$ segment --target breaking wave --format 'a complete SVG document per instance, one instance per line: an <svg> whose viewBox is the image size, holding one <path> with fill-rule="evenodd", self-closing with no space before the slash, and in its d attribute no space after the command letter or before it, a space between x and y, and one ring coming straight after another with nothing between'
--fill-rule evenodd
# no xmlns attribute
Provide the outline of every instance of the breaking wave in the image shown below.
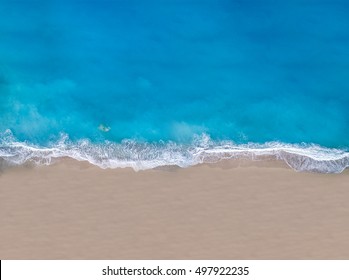
<svg viewBox="0 0 349 280"><path fill-rule="evenodd" d="M250 143L246 144L236 144L230 141L212 141L208 135L197 136L190 144L180 144L172 142L163 142L151 143L132 140L125 140L120 143L106 141L102 143L93 143L89 140L71 141L67 135L62 134L60 140L45 147L37 146L29 143L17 141L8 129L0 138L0 157L8 166L21 165L29 162L41 165L50 165L60 158L67 157L80 161L86 161L101 168L121 168L130 167L137 171L164 166L172 166L187 167L203 163L214 163L224 159L277 160L283 160L292 168L299 171L326 173L340 173L349 166L349 152L344 150L323 147L313 144L288 144L277 142L270 142L263 144Z"/></svg>

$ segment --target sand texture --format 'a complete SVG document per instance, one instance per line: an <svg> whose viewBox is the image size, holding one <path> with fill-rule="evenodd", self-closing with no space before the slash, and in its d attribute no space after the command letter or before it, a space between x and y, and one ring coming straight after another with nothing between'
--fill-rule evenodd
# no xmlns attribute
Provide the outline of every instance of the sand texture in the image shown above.
<svg viewBox="0 0 349 280"><path fill-rule="evenodd" d="M71 160L63 160L51 166L11 168L0 172L0 259L349 259L349 170L339 174L319 174L295 172L280 162L247 162L227 161L216 164L195 166L187 169L173 168L135 172L130 169L103 170L85 163L81 163Z"/></svg>

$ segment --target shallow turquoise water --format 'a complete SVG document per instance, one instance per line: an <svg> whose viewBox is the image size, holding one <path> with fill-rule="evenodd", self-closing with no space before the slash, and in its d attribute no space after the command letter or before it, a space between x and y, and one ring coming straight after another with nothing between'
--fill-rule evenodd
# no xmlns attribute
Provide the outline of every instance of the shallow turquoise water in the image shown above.
<svg viewBox="0 0 349 280"><path fill-rule="evenodd" d="M169 164L188 166L199 162L229 157L270 155L286 160L293 168L325 172L339 172L349 165L349 3L345 1L299 1L177 0L90 1L46 0L8 1L1 0L0 8L0 156L10 162L20 164L29 160L49 164L54 157L67 156L89 161L103 167L131 166L140 169Z"/></svg>

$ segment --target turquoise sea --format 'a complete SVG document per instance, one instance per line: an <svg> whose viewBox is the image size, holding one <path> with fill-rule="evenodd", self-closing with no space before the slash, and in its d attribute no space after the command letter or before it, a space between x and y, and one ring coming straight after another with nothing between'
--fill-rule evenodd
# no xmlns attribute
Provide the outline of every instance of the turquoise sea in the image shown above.
<svg viewBox="0 0 349 280"><path fill-rule="evenodd" d="M119 0L0 0L0 157L5 164L16 165L32 162L39 164L50 164L60 157L71 157L78 160L86 160L103 168L132 167L137 171L167 165L190 166L204 162L215 162L225 158L282 159L295 170L331 173L339 173L349 166L349 1L342 0Z"/></svg>

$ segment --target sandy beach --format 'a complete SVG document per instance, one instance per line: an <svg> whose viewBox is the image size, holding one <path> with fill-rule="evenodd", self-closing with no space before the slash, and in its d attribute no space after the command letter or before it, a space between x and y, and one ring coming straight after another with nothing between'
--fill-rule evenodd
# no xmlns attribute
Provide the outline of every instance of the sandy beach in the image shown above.
<svg viewBox="0 0 349 280"><path fill-rule="evenodd" d="M86 163L69 160L62 160L51 166L33 167L19 167L2 170L0 176L0 259L349 259L349 169L340 174L320 174L295 172L281 162L255 162L227 161L216 164L195 166L190 168L167 168L136 172L131 169L104 170Z"/></svg>

